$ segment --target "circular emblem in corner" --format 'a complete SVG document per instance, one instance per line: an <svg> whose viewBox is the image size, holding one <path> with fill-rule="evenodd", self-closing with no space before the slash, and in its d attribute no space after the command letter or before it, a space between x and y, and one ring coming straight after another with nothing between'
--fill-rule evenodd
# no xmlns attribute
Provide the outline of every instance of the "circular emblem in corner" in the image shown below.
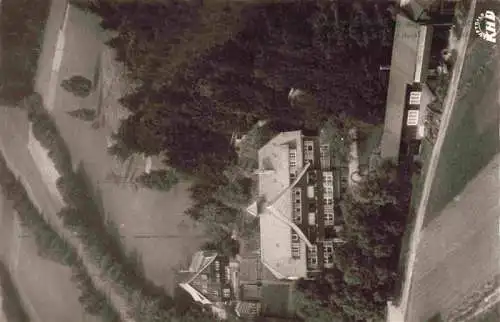
<svg viewBox="0 0 500 322"><path fill-rule="evenodd" d="M477 35L484 40L492 43L496 43L496 39L498 34L498 30L500 27L500 20L495 13L491 10L487 10L479 14L474 23L474 28Z"/></svg>

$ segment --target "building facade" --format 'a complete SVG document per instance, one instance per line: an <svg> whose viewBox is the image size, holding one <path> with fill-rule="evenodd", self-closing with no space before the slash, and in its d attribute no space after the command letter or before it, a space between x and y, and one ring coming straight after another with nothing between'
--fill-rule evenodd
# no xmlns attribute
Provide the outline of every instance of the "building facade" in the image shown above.
<svg viewBox="0 0 500 322"><path fill-rule="evenodd" d="M341 217L337 216L336 203L337 199L336 186L337 179L332 165L330 147L320 144L318 136L305 135L302 131L281 132L260 149L258 154L259 168L257 172L259 176L259 199L248 208L248 212L260 218L261 260L279 279L313 278L326 269L333 268L334 244L340 241L336 236L341 227Z"/></svg>
<svg viewBox="0 0 500 322"><path fill-rule="evenodd" d="M228 256L223 256L215 252L207 251L199 251L194 254L190 265L187 270L180 271L182 278L179 286L191 295L194 301L202 305L212 307L213 312L217 314L221 318L225 318L226 307L234 301L238 283L237 278L237 264L231 261Z"/></svg>

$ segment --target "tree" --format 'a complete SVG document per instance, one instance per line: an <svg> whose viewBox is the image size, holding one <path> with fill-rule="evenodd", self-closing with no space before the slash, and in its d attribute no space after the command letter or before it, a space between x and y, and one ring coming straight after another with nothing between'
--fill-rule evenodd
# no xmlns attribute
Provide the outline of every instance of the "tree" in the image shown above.
<svg viewBox="0 0 500 322"><path fill-rule="evenodd" d="M140 175L140 176L136 178L136 182L147 188L162 191L168 191L174 187L179 181L179 178L176 172L172 169L163 169L159 170L154 170L149 173L144 173Z"/></svg>
<svg viewBox="0 0 500 322"><path fill-rule="evenodd" d="M93 109L87 108L79 108L79 109L67 112L70 116L80 119L84 121L93 121L96 119L97 115L97 111Z"/></svg>
<svg viewBox="0 0 500 322"><path fill-rule="evenodd" d="M88 79L84 77L79 75L75 75L68 79L62 81L61 87L67 91L74 94L76 96L83 98L87 97L90 93L92 89L92 82Z"/></svg>

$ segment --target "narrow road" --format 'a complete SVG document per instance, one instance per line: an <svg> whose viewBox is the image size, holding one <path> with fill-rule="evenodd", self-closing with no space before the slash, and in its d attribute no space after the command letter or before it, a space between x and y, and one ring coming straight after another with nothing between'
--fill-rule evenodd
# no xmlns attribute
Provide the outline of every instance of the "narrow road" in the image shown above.
<svg viewBox="0 0 500 322"><path fill-rule="evenodd" d="M84 251L80 240L64 227L63 223L56 214L61 209L62 205L54 199L48 188L43 181L34 161L29 154L28 148L26 144L22 144L23 141L18 138L24 134L19 129L27 129L28 120L26 115L19 115L20 111L9 110L1 111L2 119L4 126L10 124L10 136L3 135L0 139L0 149L13 173L20 178L32 201L43 213L46 219L59 234L61 236L67 239L77 252L84 264L84 265L96 288L108 295L110 300L119 313L123 322L132 322L135 320L128 318L128 306L126 300L117 293L118 286L111 281L102 276L100 268L95 265L93 259ZM12 141L17 139L21 144L13 145ZM26 122L20 127L20 122Z"/></svg>
<svg viewBox="0 0 500 322"><path fill-rule="evenodd" d="M463 34L458 45L458 55L447 95L443 104L444 110L437 139L430 158L428 170L426 176L421 199L417 212L414 230L411 237L407 264L401 301L398 308L401 314L399 318L403 317L406 321L406 316L412 278L413 271L415 263L417 246L420 240L420 233L422 229L432 184L436 171L443 143L453 110L455 101L457 96L458 86L465 58L468 43L472 28L474 16L477 0L472 0L466 23L463 29ZM393 322L402 322L395 320Z"/></svg>

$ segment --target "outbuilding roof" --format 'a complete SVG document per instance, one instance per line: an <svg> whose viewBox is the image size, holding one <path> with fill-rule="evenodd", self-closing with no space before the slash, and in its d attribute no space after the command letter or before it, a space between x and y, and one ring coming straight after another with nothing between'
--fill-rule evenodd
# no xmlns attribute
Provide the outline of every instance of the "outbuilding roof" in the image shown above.
<svg viewBox="0 0 500 322"><path fill-rule="evenodd" d="M415 82L425 82L430 50L430 43L432 39L432 26L421 25L411 20L403 14L398 14L396 18L396 22L391 62L389 81L386 103L386 109L384 130L381 143L381 154L382 158L398 159L400 146L406 95L406 86Z"/></svg>

